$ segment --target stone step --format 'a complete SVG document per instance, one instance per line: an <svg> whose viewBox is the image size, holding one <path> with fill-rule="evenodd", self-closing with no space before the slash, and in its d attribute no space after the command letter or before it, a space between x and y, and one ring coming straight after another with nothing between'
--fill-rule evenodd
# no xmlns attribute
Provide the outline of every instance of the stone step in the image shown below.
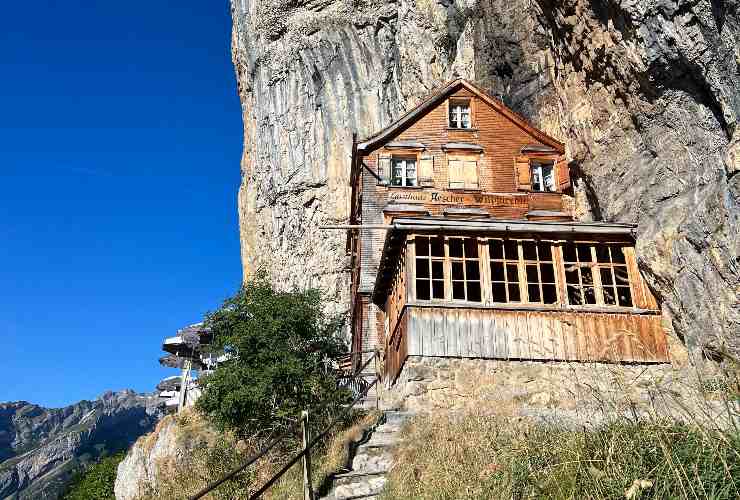
<svg viewBox="0 0 740 500"><path fill-rule="evenodd" d="M352 482L346 484L336 485L333 489L335 500L345 500L357 498L362 498L373 495L379 495L384 487L387 480L383 474L378 476L362 479L358 479Z"/></svg>
<svg viewBox="0 0 740 500"><path fill-rule="evenodd" d="M385 411L385 420L386 424L401 425L411 418L415 417L415 413L411 412L407 412L392 410L394 411Z"/></svg>
<svg viewBox="0 0 740 500"><path fill-rule="evenodd" d="M335 485L342 485L349 484L368 478L373 478L386 475L388 468L383 468L373 471L366 472L364 471L353 471L334 475L333 480Z"/></svg>
<svg viewBox="0 0 740 500"><path fill-rule="evenodd" d="M376 472L385 471L389 469L393 462L393 458L392 454L382 449L374 449L375 454L371 454L365 453L357 455L353 460L352 465L353 471L369 473Z"/></svg>

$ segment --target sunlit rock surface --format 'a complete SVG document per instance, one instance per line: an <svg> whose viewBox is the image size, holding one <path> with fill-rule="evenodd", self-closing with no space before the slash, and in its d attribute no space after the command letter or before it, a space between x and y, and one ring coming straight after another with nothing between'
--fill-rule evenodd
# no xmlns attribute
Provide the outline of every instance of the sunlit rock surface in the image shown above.
<svg viewBox="0 0 740 500"><path fill-rule="evenodd" d="M348 311L348 264L343 231L319 231L319 224L346 222L349 200L349 163L353 131L362 137L385 126L443 82L459 76L476 82L541 128L566 142L584 216L638 223L638 259L676 334L696 353L703 349L740 351L739 260L740 133L736 130L740 108L740 36L736 1L608 0L407 1L338 1L232 0L233 54L242 105L245 138L239 206L244 276L261 266L282 286L319 286L327 292L335 311Z"/></svg>

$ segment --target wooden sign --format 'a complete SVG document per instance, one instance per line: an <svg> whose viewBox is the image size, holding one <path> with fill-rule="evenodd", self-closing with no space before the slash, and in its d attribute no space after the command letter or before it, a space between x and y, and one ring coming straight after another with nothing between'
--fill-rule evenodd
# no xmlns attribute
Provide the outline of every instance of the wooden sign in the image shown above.
<svg viewBox="0 0 740 500"><path fill-rule="evenodd" d="M460 192L436 190L389 189L388 196L388 200L406 203L414 203L440 205L477 206L486 206L519 208L528 209L528 199L526 194L497 194Z"/></svg>

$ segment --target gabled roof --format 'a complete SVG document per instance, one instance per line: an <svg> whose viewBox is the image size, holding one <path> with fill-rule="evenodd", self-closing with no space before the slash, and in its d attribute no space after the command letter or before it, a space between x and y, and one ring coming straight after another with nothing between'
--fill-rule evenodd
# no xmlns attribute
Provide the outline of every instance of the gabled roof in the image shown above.
<svg viewBox="0 0 740 500"><path fill-rule="evenodd" d="M435 106L462 87L468 90L485 102L516 125L529 133L538 140L564 154L564 144L531 125L527 120L475 85L465 79L457 79L448 83L434 92L417 106L406 113L392 124L371 136L361 141L357 145L358 151L367 151L388 140L415 122Z"/></svg>

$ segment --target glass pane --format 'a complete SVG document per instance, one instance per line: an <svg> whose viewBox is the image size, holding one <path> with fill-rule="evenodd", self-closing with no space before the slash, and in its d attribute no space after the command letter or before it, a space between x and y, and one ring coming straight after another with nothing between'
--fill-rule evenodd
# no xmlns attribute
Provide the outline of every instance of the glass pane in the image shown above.
<svg viewBox="0 0 740 500"><path fill-rule="evenodd" d="M557 302L557 296L556 285L551 285L545 284L542 286L543 296L543 302L546 304L552 304Z"/></svg>
<svg viewBox="0 0 740 500"><path fill-rule="evenodd" d="M617 263L622 263L622 264L626 262L624 252L624 247L613 245L611 249L612 258L612 262Z"/></svg>
<svg viewBox="0 0 740 500"><path fill-rule="evenodd" d="M615 291L613 287L603 287L603 293L604 303L607 305L616 305L617 301Z"/></svg>
<svg viewBox="0 0 740 500"><path fill-rule="evenodd" d="M565 273L566 277L566 283L569 284L577 286L579 285L578 271L574 268L568 268Z"/></svg>
<svg viewBox="0 0 740 500"><path fill-rule="evenodd" d="M452 282L452 298L456 300L465 300L465 286L464 282Z"/></svg>
<svg viewBox="0 0 740 500"><path fill-rule="evenodd" d="M444 299L444 281L434 280L432 282L432 291L434 299Z"/></svg>
<svg viewBox="0 0 740 500"><path fill-rule="evenodd" d="M532 191L543 191L542 178L542 171L540 165L533 165L531 171L531 175Z"/></svg>
<svg viewBox="0 0 740 500"><path fill-rule="evenodd" d="M568 243L563 246L564 261L568 262L576 262L576 249L574 244Z"/></svg>
<svg viewBox="0 0 740 500"><path fill-rule="evenodd" d="M614 266L614 272L617 285L625 285L629 284L629 280L628 273L626 266Z"/></svg>
<svg viewBox="0 0 740 500"><path fill-rule="evenodd" d="M523 241L522 244L523 252L523 256L525 260L537 260L537 251L536 242L532 241Z"/></svg>
<svg viewBox="0 0 740 500"><path fill-rule="evenodd" d="M597 262L602 263L610 263L609 251L609 247L605 245L596 245L596 256Z"/></svg>
<svg viewBox="0 0 740 500"><path fill-rule="evenodd" d="M464 242L465 247L464 249L466 258L478 258L478 242L476 238L466 238Z"/></svg>
<svg viewBox="0 0 740 500"><path fill-rule="evenodd" d="M508 285L509 297L509 301L514 302L518 302L521 300L520 295L519 286L516 284L510 284Z"/></svg>
<svg viewBox="0 0 740 500"><path fill-rule="evenodd" d="M610 267L603 267L601 268L600 269L600 273L602 285L605 286L613 285L613 281L611 269Z"/></svg>
<svg viewBox="0 0 740 500"><path fill-rule="evenodd" d="M429 281L425 280L416 280L416 296L418 300L430 300L430 286Z"/></svg>
<svg viewBox="0 0 740 500"><path fill-rule="evenodd" d="M508 260L518 260L517 241L515 240L504 240L505 258Z"/></svg>
<svg viewBox="0 0 740 500"><path fill-rule="evenodd" d="M581 276L582 284L585 285L589 285L593 284L593 281L592 272L591 268L585 267L581 267Z"/></svg>
<svg viewBox="0 0 740 500"><path fill-rule="evenodd" d="M464 280L463 262L451 262L451 280Z"/></svg>
<svg viewBox="0 0 740 500"><path fill-rule="evenodd" d="M417 183L416 179L415 174L413 178L407 178L406 181L406 186L416 186L417 184Z"/></svg>
<svg viewBox="0 0 740 500"><path fill-rule="evenodd" d="M583 287L584 297L585 303L588 304L596 304L595 288L591 287Z"/></svg>
<svg viewBox="0 0 740 500"><path fill-rule="evenodd" d="M444 279L443 263L442 261L432 261L432 278L435 279Z"/></svg>
<svg viewBox="0 0 740 500"><path fill-rule="evenodd" d="M395 176L395 174L392 178L392 185L395 186L401 186L402 184L402 180L401 176Z"/></svg>
<svg viewBox="0 0 740 500"><path fill-rule="evenodd" d="M500 240L489 240L489 250L491 259L504 259L503 250L503 242Z"/></svg>
<svg viewBox="0 0 740 500"><path fill-rule="evenodd" d="M583 304L580 287L572 285L567 285L568 300L569 304L574 305L579 305Z"/></svg>
<svg viewBox="0 0 740 500"><path fill-rule="evenodd" d="M540 261L552 261L551 246L550 242L540 242L536 245L538 246L539 258Z"/></svg>
<svg viewBox="0 0 740 500"><path fill-rule="evenodd" d="M449 238L449 257L456 257L460 258L463 257L463 243L461 238Z"/></svg>
<svg viewBox="0 0 740 500"><path fill-rule="evenodd" d="M465 265L466 265L466 280L472 280L476 281L480 279L480 277L478 261L467 261Z"/></svg>
<svg viewBox="0 0 740 500"><path fill-rule="evenodd" d="M468 296L468 300L475 302L481 302L481 290L479 282L468 282L467 288Z"/></svg>
<svg viewBox="0 0 740 500"><path fill-rule="evenodd" d="M578 244L577 247L578 258L580 262L592 262L591 253L591 246L587 244Z"/></svg>
<svg viewBox="0 0 740 500"><path fill-rule="evenodd" d="M528 285L528 288L529 302L540 302L540 293L539 286L537 285Z"/></svg>
<svg viewBox="0 0 740 500"><path fill-rule="evenodd" d="M527 283L539 283L538 268L539 267L535 264L531 265L527 265L526 267Z"/></svg>
<svg viewBox="0 0 740 500"><path fill-rule="evenodd" d="M518 283L519 279L518 278L518 267L519 266L510 264L506 266L507 268L507 280L510 282Z"/></svg>
<svg viewBox="0 0 740 500"><path fill-rule="evenodd" d="M429 261L426 259L416 259L416 278L429 278Z"/></svg>
<svg viewBox="0 0 740 500"><path fill-rule="evenodd" d="M540 264L540 270L542 283L555 283L554 268L552 264Z"/></svg>
<svg viewBox="0 0 740 500"><path fill-rule="evenodd" d="M633 304L632 302L631 291L629 287L617 287L618 296L619 300L619 305L627 307L631 307Z"/></svg>
<svg viewBox="0 0 740 500"><path fill-rule="evenodd" d="M431 255L435 257L444 257L444 239L441 237L435 237L430 240L431 242Z"/></svg>
<svg viewBox="0 0 740 500"><path fill-rule="evenodd" d="M491 270L492 281L504 281L504 264L497 262L491 262L490 266Z"/></svg>
<svg viewBox="0 0 740 500"><path fill-rule="evenodd" d="M492 283L492 296L494 302L507 302L506 293L506 286L502 283Z"/></svg>
<svg viewBox="0 0 740 500"><path fill-rule="evenodd" d="M429 256L429 238L425 237L420 237L418 235L415 239L415 251L417 256Z"/></svg>
<svg viewBox="0 0 740 500"><path fill-rule="evenodd" d="M550 192L554 192L555 190L554 171L552 163L547 165L543 165L544 190Z"/></svg>

